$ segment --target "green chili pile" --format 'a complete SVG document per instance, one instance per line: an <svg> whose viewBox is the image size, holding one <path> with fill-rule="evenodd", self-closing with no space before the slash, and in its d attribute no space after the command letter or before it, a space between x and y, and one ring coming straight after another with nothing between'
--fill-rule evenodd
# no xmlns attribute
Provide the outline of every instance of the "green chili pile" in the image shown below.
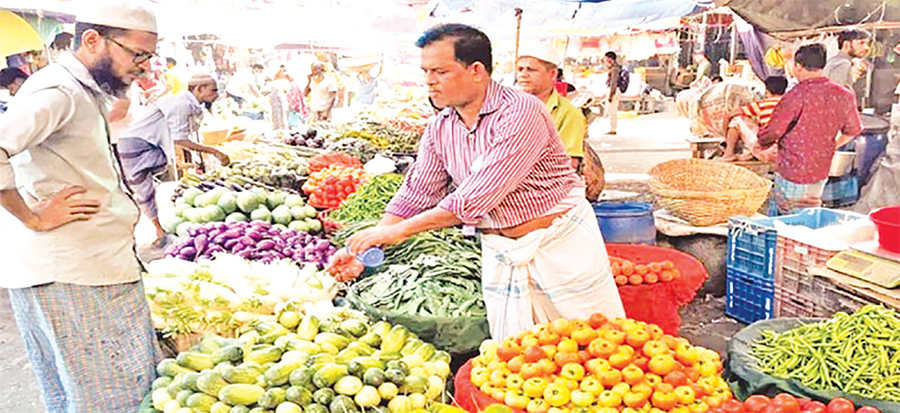
<svg viewBox="0 0 900 413"><path fill-rule="evenodd" d="M400 187L403 181L402 175L392 173L375 176L365 185L349 196L338 209L329 214L328 218L343 223L350 223L380 218L389 202Z"/></svg>
<svg viewBox="0 0 900 413"><path fill-rule="evenodd" d="M767 330L752 346L752 353L757 359L760 370L777 378L797 380L806 387L817 390L838 390L850 394L881 400L900 402L900 319L896 311L881 306L867 305L851 315L839 312L829 321L807 324L779 334Z"/></svg>

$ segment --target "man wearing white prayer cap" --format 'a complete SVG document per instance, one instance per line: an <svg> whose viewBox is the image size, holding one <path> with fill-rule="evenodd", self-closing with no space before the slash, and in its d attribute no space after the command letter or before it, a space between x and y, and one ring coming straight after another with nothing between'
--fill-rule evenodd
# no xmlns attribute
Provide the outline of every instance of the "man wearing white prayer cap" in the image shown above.
<svg viewBox="0 0 900 413"><path fill-rule="evenodd" d="M559 95L554 86L559 66L562 61L560 54L549 44L532 44L524 46L519 54L516 64L516 76L517 86L526 93L533 95L544 102L554 121L556 129L571 160L571 165L577 169L580 162L584 155L584 137L586 130L586 121L584 115L565 98Z"/></svg>
<svg viewBox="0 0 900 413"><path fill-rule="evenodd" d="M148 111L144 116L132 122L120 138L117 148L120 155L125 176L143 213L155 225L158 246L164 242L165 230L159 218L156 200L156 181L163 179L177 158L176 151L190 151L209 154L216 157L222 165L227 165L231 162L228 156L215 148L201 144L198 135L198 130L204 111L204 106L211 105L218 97L217 83L213 77L207 74L195 74L188 83L188 91L162 98L153 110Z"/></svg>
<svg viewBox="0 0 900 413"><path fill-rule="evenodd" d="M153 12L139 2L92 1L83 3L85 10L76 17L74 53L63 52L54 63L35 73L23 84L6 113L0 115L0 231L9 242L0 251L0 287L9 289L11 305L31 363L37 378L46 410L51 413L92 412L135 412L156 375L154 367L160 356L141 279L142 266L137 256L134 231L141 213L123 176L120 161L109 141L107 112L110 101L122 95L131 82L148 70L158 42L156 20Z"/></svg>

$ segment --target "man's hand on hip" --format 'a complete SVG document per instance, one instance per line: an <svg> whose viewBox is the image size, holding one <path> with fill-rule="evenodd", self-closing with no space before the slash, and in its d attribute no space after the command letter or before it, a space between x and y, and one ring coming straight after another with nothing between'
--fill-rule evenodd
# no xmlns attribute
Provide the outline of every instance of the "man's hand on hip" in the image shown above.
<svg viewBox="0 0 900 413"><path fill-rule="evenodd" d="M32 208L35 219L25 223L30 229L40 232L52 230L74 221L81 221L88 220L100 210L100 201L95 199L83 199L76 196L87 192L85 188L80 186L71 186L40 202Z"/></svg>

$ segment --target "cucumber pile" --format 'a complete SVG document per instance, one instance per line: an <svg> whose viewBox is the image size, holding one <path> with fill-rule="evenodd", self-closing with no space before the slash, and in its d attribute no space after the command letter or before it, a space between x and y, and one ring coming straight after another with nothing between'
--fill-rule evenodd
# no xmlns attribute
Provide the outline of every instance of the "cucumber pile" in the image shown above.
<svg viewBox="0 0 900 413"><path fill-rule="evenodd" d="M235 339L208 335L188 351L158 363L157 370L159 376L152 384L150 396L153 405L140 413L168 413L186 411L220 413L358 413L364 411L376 413L400 413L422 408L443 399L446 381L450 373L450 355L419 339L404 327L381 321L372 324L352 314L334 313L320 320L311 315L278 318L278 322L261 322Z"/></svg>

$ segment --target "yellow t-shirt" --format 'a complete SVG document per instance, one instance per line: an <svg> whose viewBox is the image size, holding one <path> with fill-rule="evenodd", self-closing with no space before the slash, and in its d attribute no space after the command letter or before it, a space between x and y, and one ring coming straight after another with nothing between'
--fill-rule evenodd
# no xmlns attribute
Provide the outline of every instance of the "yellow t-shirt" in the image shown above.
<svg viewBox="0 0 900 413"><path fill-rule="evenodd" d="M586 121L581 111L573 106L568 99L562 97L554 90L546 103L546 106L552 117L557 131L569 157L583 158L584 154L583 146L586 129Z"/></svg>
<svg viewBox="0 0 900 413"><path fill-rule="evenodd" d="M167 85L171 86L170 94L175 95L187 91L187 83L179 76L172 70L168 70L165 75L165 81Z"/></svg>

